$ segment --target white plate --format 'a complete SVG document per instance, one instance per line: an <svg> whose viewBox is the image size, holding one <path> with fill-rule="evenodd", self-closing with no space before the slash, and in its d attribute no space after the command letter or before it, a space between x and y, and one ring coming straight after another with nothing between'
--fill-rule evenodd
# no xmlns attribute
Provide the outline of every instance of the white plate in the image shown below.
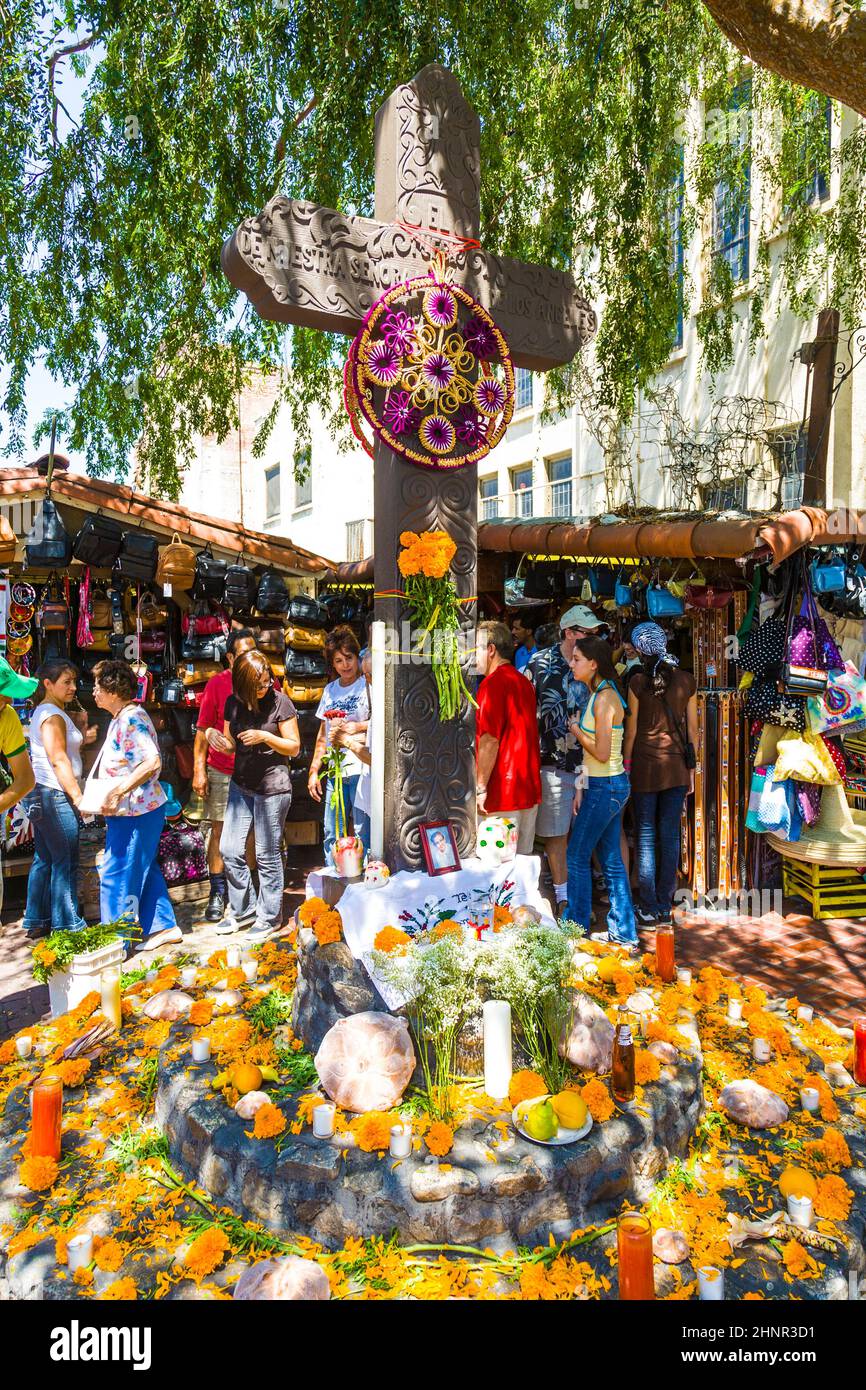
<svg viewBox="0 0 866 1390"><path fill-rule="evenodd" d="M584 1125L578 1129L571 1129L560 1125L558 1132L554 1137L548 1140L537 1139L526 1131L522 1124L522 1114L533 1105L551 1097L549 1095L536 1097L530 1100L521 1102L512 1110L512 1119L514 1126L521 1136L532 1142L545 1146L557 1146L573 1143L585 1137L590 1131L593 1125L592 1115L588 1112Z"/></svg>

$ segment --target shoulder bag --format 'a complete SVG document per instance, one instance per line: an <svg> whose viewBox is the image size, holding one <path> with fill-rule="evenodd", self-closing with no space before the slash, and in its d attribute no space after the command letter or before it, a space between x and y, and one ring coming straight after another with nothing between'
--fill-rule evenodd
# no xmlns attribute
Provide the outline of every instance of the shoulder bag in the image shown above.
<svg viewBox="0 0 866 1390"><path fill-rule="evenodd" d="M123 526L113 519L98 512L86 517L72 544L72 556L88 566L110 569L114 566L120 552L123 536Z"/></svg>
<svg viewBox="0 0 866 1390"><path fill-rule="evenodd" d="M114 721L112 720L101 749L86 780L81 799L77 808L80 815L103 815L105 805L110 793L117 789L118 779L111 777L103 777L99 775L103 758Z"/></svg>

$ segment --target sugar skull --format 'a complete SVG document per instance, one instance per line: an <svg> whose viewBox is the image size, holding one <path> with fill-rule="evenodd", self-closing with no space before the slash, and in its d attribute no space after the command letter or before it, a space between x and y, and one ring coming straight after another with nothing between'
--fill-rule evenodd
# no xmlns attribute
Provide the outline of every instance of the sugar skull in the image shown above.
<svg viewBox="0 0 866 1390"><path fill-rule="evenodd" d="M364 885L369 888L382 887L390 878L390 870L384 862L379 860L368 860L364 872Z"/></svg>
<svg viewBox="0 0 866 1390"><path fill-rule="evenodd" d="M515 857L517 850L518 832L516 822L504 816L490 816L481 821L478 825L476 855L484 863L495 865L510 861Z"/></svg>

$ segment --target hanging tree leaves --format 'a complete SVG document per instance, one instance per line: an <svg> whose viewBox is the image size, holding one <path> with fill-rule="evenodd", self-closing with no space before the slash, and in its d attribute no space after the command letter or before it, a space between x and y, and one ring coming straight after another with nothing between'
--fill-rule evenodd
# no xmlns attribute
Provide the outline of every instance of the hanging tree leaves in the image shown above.
<svg viewBox="0 0 866 1390"><path fill-rule="evenodd" d="M257 370L280 373L280 399L259 429L261 449L285 400L302 442L314 405L333 421L344 341L263 321L232 291L219 268L222 240L278 191L369 216L373 209L373 114L390 91L432 60L452 68L482 120L482 244L502 254L571 267L604 311L597 344L598 392L624 420L636 392L667 359L678 312L678 287L671 275L670 206L684 142L681 114L695 95L729 92L741 61L698 0L567 0L434 0L426 5L377 0L324 4L319 0L178 0L167 10L144 0L70 0L56 10L42 0L0 0L4 61L0 75L0 347L9 431L0 442L9 456L22 455L27 372L38 357L76 394L62 427L94 475L120 473L134 446L155 492L174 497L196 433L224 435L236 424L239 392ZM837 306L852 317L863 298L864 142L859 131L841 152L842 199L828 216L795 197L778 202L791 227L782 264L789 302L808 314L830 265ZM803 181L804 151L827 161L817 134L823 107L806 91L756 69L752 100L776 116L777 145L766 150L764 175L784 191ZM743 177L744 151L702 135L685 184L683 229L703 226L718 179ZM707 366L715 371L731 356L732 286L712 267L705 286L684 285L685 301L698 305ZM769 222L759 228L752 341L773 326L764 319ZM85 94L70 114L65 97L73 70ZM568 370L557 374L561 402L569 399L573 384Z"/></svg>

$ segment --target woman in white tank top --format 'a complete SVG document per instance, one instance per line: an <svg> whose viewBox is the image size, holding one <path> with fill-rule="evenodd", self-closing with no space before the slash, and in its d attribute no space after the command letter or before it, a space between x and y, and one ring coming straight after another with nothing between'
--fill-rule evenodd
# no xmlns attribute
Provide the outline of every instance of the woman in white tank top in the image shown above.
<svg viewBox="0 0 866 1390"><path fill-rule="evenodd" d="M36 785L23 802L34 833L34 857L29 879L23 928L34 939L50 931L82 929L87 925L79 910L77 889L80 821L76 809L81 793L82 766L81 745L95 739L95 729L83 735L67 713L66 706L76 697L77 669L64 657L46 660L36 673L39 680L29 727L30 749Z"/></svg>

